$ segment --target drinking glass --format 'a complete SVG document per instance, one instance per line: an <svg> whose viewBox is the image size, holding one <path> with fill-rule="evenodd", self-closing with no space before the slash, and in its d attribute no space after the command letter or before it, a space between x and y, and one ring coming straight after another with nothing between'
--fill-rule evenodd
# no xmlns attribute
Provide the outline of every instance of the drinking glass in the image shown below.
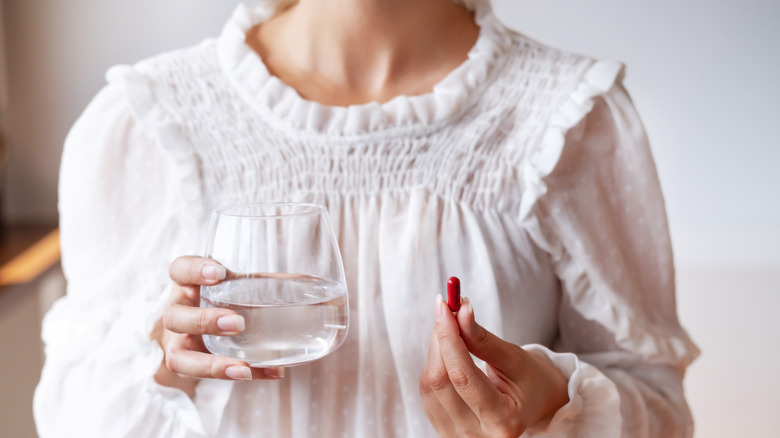
<svg viewBox="0 0 780 438"><path fill-rule="evenodd" d="M204 344L210 352L243 360L253 367L274 367L300 364L321 358L338 348L346 337L348 329L348 298L341 256L325 209L322 205L299 203L258 203L222 207L211 213L206 255L226 266L227 278L218 285L201 287L201 308L229 308L245 318L245 330L236 336L203 335Z"/></svg>

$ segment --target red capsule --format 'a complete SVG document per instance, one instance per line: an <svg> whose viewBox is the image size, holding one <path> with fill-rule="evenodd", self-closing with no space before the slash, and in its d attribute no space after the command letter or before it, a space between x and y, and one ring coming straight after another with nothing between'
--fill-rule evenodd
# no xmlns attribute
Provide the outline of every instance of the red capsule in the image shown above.
<svg viewBox="0 0 780 438"><path fill-rule="evenodd" d="M448 297L447 301L449 307L452 312L457 312L461 306L460 293L460 280L456 277L450 277L447 283L447 295Z"/></svg>

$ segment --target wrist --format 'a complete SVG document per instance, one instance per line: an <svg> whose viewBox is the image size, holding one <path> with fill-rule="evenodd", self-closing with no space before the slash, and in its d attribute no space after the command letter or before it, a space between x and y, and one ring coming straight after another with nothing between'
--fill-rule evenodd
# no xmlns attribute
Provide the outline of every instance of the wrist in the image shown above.
<svg viewBox="0 0 780 438"><path fill-rule="evenodd" d="M544 396L541 401L540 408L534 417L527 425L531 426L551 420L557 411L569 402L568 387L568 380L560 370L545 356L534 352L530 352L532 358L540 372L540 377L537 381L542 388L538 388Z"/></svg>

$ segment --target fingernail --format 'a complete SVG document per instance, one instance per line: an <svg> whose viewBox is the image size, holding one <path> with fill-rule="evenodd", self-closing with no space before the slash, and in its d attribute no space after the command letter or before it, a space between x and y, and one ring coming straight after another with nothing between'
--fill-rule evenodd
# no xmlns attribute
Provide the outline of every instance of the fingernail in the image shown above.
<svg viewBox="0 0 780 438"><path fill-rule="evenodd" d="M467 301L465 305L467 313L468 313L469 320L473 326L476 326L475 315L473 307L470 302Z"/></svg>
<svg viewBox="0 0 780 438"><path fill-rule="evenodd" d="M225 279L226 275L226 270L224 266L217 264L211 263L207 263L202 268L202 275L204 279L211 280L221 280Z"/></svg>
<svg viewBox="0 0 780 438"><path fill-rule="evenodd" d="M267 368L263 369L263 373L267 376L271 378L279 379L284 377L285 375L285 368L283 367L278 367L276 368Z"/></svg>
<svg viewBox="0 0 780 438"><path fill-rule="evenodd" d="M251 380L252 376L250 368L246 366L232 366L225 369L225 374L228 378L236 380Z"/></svg>
<svg viewBox="0 0 780 438"><path fill-rule="evenodd" d="M436 321L438 322L442 320L444 310L443 309L443 298L441 294L436 295L435 303L435 307Z"/></svg>
<svg viewBox="0 0 780 438"><path fill-rule="evenodd" d="M217 325L219 329L228 332L241 332L245 330L245 321L243 317L238 315L229 315L220 317L217 321Z"/></svg>

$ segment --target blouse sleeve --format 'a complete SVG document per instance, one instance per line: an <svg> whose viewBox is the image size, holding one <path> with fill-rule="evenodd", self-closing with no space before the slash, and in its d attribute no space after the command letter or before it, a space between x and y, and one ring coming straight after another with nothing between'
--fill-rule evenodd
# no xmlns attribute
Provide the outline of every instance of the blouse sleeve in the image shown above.
<svg viewBox="0 0 780 438"><path fill-rule="evenodd" d="M682 381L685 369L699 352L680 325L676 313L673 259L664 203L653 159L641 122L619 79L606 86L591 88L591 99L577 99L583 115L567 129L560 130L560 147L548 163L549 172L537 172L537 198L527 214L526 222L536 242L550 253L563 290L562 302L559 312L559 338L552 350L539 346L525 347L548 357L569 379L570 402L557 412L551 422L532 432L545 436L654 437L674 438L692 436L692 418L683 394Z"/></svg>
<svg viewBox="0 0 780 438"><path fill-rule="evenodd" d="M113 81L97 95L73 127L65 142L60 175L60 219L63 267L68 284L66 296L56 302L45 318L42 331L45 344L46 361L34 400L34 412L40 436L198 436L214 432L229 392L221 381L199 386L194 401L180 390L158 385L153 377L162 362L162 349L149 337L168 295L167 264L184 249L174 243L181 240L180 213L185 210L181 193L182 173L179 164L161 144L160 139L144 124L128 98L128 82L122 78ZM144 94L130 91L135 100Z"/></svg>

